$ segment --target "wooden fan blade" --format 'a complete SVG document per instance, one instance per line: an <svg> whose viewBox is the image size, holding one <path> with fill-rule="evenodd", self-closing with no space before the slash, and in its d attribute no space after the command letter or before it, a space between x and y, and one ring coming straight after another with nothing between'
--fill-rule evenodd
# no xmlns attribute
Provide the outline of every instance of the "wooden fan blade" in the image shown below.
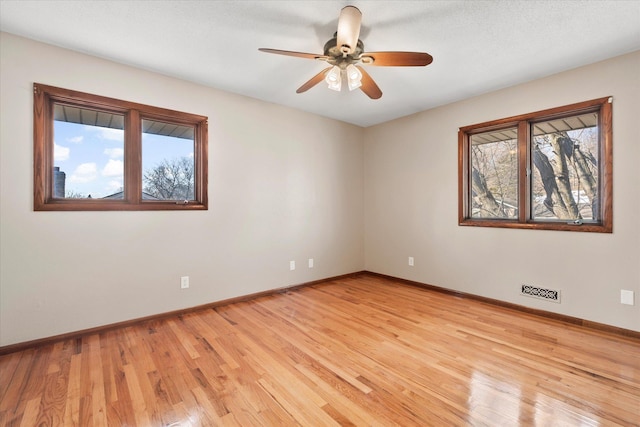
<svg viewBox="0 0 640 427"><path fill-rule="evenodd" d="M302 93L308 90L324 80L325 75L327 71L331 69L333 67L328 67L323 70L317 74L309 80L296 90L296 93Z"/></svg>
<svg viewBox="0 0 640 427"><path fill-rule="evenodd" d="M356 48L359 37L362 15L359 9L353 6L346 6L341 11L338 22L337 35L337 47L341 49L341 51L350 54L354 53Z"/></svg>
<svg viewBox="0 0 640 427"><path fill-rule="evenodd" d="M433 57L427 53L417 52L368 52L361 54L362 62L369 65L380 66L425 66L433 62ZM368 62L368 58L374 59L372 62Z"/></svg>
<svg viewBox="0 0 640 427"><path fill-rule="evenodd" d="M356 66L360 71L362 73L362 77L361 81L362 85L360 88L364 93L372 99L378 99L382 96L382 92L375 82L367 72L360 66Z"/></svg>
<svg viewBox="0 0 640 427"><path fill-rule="evenodd" d="M283 55L303 58L310 59L318 59L325 60L329 58L321 54L316 54L300 52L282 50L266 48L259 48L258 50L263 52Z"/></svg>

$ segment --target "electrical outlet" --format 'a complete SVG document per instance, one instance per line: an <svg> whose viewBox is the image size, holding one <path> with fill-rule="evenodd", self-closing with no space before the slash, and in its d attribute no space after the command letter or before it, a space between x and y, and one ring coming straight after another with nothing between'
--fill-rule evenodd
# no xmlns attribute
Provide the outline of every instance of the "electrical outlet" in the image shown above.
<svg viewBox="0 0 640 427"><path fill-rule="evenodd" d="M290 269L291 271L295 270L296 267L295 262L293 259L291 262L290 260Z"/></svg>
<svg viewBox="0 0 640 427"><path fill-rule="evenodd" d="M189 276L182 276L180 282L181 289L185 289L189 288Z"/></svg>
<svg viewBox="0 0 640 427"><path fill-rule="evenodd" d="M414 266L414 257L408 257L408 265L410 266Z"/></svg>
<svg viewBox="0 0 640 427"><path fill-rule="evenodd" d="M634 292L629 290L621 290L620 300L621 304L630 305L634 305Z"/></svg>
<svg viewBox="0 0 640 427"><path fill-rule="evenodd" d="M308 261L308 268L313 268L314 266L314 260L313 258L309 258Z"/></svg>

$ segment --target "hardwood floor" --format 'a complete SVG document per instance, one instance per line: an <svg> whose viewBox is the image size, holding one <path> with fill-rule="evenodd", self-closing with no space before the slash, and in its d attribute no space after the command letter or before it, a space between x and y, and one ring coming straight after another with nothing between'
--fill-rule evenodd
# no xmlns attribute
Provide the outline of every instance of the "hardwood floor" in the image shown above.
<svg viewBox="0 0 640 427"><path fill-rule="evenodd" d="M298 289L294 291L101 333L0 356L0 426L37 426L41 425L176 426L224 425L237 426L352 426L640 426L640 340L582 328L369 275L363 275Z"/></svg>

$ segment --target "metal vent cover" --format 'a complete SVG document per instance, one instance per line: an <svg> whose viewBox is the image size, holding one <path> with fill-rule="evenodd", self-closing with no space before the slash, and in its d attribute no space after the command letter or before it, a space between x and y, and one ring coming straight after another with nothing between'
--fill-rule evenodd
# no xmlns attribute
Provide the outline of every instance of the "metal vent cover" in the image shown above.
<svg viewBox="0 0 640 427"><path fill-rule="evenodd" d="M561 299L561 291L559 290L543 288L530 285L521 285L521 293L522 295L536 298L554 302L560 303Z"/></svg>

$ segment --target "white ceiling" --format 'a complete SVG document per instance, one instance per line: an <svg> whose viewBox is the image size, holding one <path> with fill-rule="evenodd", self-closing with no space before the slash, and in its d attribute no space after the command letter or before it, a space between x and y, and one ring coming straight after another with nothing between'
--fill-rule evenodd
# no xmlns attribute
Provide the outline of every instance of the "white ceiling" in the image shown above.
<svg viewBox="0 0 640 427"><path fill-rule="evenodd" d="M640 1L587 0L577 1L480 1L239 1L27 1L1 0L0 5L0 30L235 93L337 119L364 127L640 49ZM419 51L431 54L435 61L427 67L367 67L368 71L383 91L382 99L372 101L360 91L331 92L323 82L304 94L295 94L296 89L327 65L323 62L258 52L262 47L322 54L324 44L335 33L340 9L349 4L359 7L363 14L361 35L366 51Z"/></svg>

